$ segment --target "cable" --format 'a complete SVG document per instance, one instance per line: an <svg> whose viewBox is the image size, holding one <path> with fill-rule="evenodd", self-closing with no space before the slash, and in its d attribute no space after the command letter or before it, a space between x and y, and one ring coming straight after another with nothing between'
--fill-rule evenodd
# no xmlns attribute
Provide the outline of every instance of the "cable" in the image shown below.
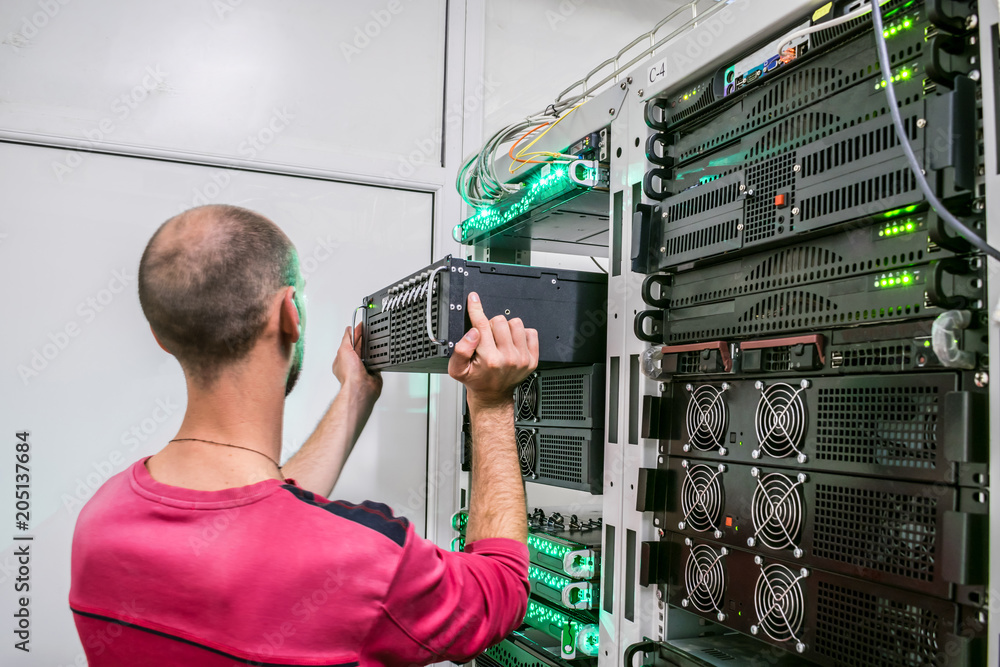
<svg viewBox="0 0 1000 667"><path fill-rule="evenodd" d="M989 256L1000 261L1000 251L990 245L945 208L930 187L907 136L899 109L892 79L887 44L884 36L881 10L876 2L871 5L876 45L882 77L886 83L885 92L898 139L906 156L918 185L932 208L942 220L978 249Z"/></svg>
<svg viewBox="0 0 1000 667"><path fill-rule="evenodd" d="M604 273L607 275L608 271L602 267L595 257L591 256L589 257L592 261L597 267L599 269Z"/></svg>
<svg viewBox="0 0 1000 667"><path fill-rule="evenodd" d="M846 23L871 11L871 4L861 7L840 17L796 31L788 35L779 46L778 53L783 53L785 47L795 40L801 37ZM879 0L883 2L887 0Z"/></svg>

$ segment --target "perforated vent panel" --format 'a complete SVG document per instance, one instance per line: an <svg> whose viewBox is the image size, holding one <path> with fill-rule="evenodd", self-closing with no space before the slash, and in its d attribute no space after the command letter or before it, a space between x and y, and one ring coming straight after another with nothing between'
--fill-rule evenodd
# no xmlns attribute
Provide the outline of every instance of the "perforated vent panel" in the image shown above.
<svg viewBox="0 0 1000 667"><path fill-rule="evenodd" d="M791 362L790 348L787 346L780 346L763 350L763 370L769 372L776 372L788 370Z"/></svg>
<svg viewBox="0 0 1000 667"><path fill-rule="evenodd" d="M390 359L392 364L399 364L438 356L439 346L430 341L427 331L427 307L425 297L407 304L395 306L390 315L392 323L390 333ZM432 296L431 315L432 329L438 332L438 300L440 288L440 281L436 281Z"/></svg>
<svg viewBox="0 0 1000 667"><path fill-rule="evenodd" d="M666 209L666 220L672 223L687 217L699 214L709 210L729 204L736 200L740 193L738 183L734 182L728 185L718 186L700 186L708 190L703 193L671 206Z"/></svg>
<svg viewBox="0 0 1000 667"><path fill-rule="evenodd" d="M805 221L876 201L916 190L916 181L909 169L906 168L883 174L831 191L801 200L801 220Z"/></svg>
<svg viewBox="0 0 1000 667"><path fill-rule="evenodd" d="M885 124L880 127L855 137L842 140L803 158L803 177L815 176L836 167L869 157L877 153L894 148L899 144L893 124ZM904 118L904 127L911 140L916 140L916 115Z"/></svg>
<svg viewBox="0 0 1000 667"><path fill-rule="evenodd" d="M585 392L584 388L587 376L582 374L550 376L542 374L539 378L539 415L541 419L585 420Z"/></svg>
<svg viewBox="0 0 1000 667"><path fill-rule="evenodd" d="M920 496L869 489L817 484L815 491L813 553L819 557L843 562L919 581L932 581L935 573L937 501L934 496Z"/></svg>
<svg viewBox="0 0 1000 667"><path fill-rule="evenodd" d="M665 256L669 258L675 255L729 241L738 238L739 234L738 225L740 220L732 219L667 239L665 243Z"/></svg>
<svg viewBox="0 0 1000 667"><path fill-rule="evenodd" d="M931 611L915 605L896 602L854 589L823 582L818 583L817 619L815 651L846 667L914 667L946 665L939 650L945 643L945 638L938 636L939 618Z"/></svg>
<svg viewBox="0 0 1000 667"><path fill-rule="evenodd" d="M786 119L777 123L762 136L746 155L746 159L751 159L758 156L767 154L805 137L811 139L813 134L826 129L840 121L839 117L833 114L820 112L807 112Z"/></svg>
<svg viewBox="0 0 1000 667"><path fill-rule="evenodd" d="M585 436L543 433L538 435L539 447L539 475L546 478L570 482L577 482L586 481L586 476L583 469L586 450L586 440Z"/></svg>
<svg viewBox="0 0 1000 667"><path fill-rule="evenodd" d="M822 388L818 391L816 454L819 459L902 467L935 469L937 465L939 443L938 414L943 395L939 386L901 385L896 386L848 387Z"/></svg>
<svg viewBox="0 0 1000 667"><path fill-rule="evenodd" d="M794 191L792 168L795 162L795 153L791 152L750 166L746 169L747 189L753 193L745 202L744 242L749 243L774 236L784 220L785 211L774 206L775 195L786 194L790 200Z"/></svg>
<svg viewBox="0 0 1000 667"><path fill-rule="evenodd" d="M911 357L912 349L910 345L885 345L873 344L869 346L845 349L841 352L843 359L841 366L846 369L864 369L879 370L892 368L907 369L911 367Z"/></svg>

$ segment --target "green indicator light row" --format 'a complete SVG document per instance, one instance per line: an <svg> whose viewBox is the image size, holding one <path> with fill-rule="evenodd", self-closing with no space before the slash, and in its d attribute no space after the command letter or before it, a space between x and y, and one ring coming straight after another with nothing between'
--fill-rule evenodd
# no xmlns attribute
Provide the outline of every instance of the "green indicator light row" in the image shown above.
<svg viewBox="0 0 1000 667"><path fill-rule="evenodd" d="M524 193L520 200L502 213L498 212L495 207L487 206L480 208L475 215L462 223L462 241L466 240L474 230L489 230L507 223L530 210L542 199L553 191L562 187L569 181L567 169L563 167L558 167L551 170L545 175L522 188L520 192Z"/></svg>
<svg viewBox="0 0 1000 667"><path fill-rule="evenodd" d="M577 651L586 656L592 656L597 655L599 644L599 631L596 624L587 624L579 623L564 613L540 603L534 599L529 599L527 614L524 619L525 623L562 640L562 657L575 657Z"/></svg>
<svg viewBox="0 0 1000 667"><path fill-rule="evenodd" d="M529 567L529 580L538 581L556 590L561 590L567 586L576 582L565 576L550 571L533 565Z"/></svg>
<svg viewBox="0 0 1000 667"><path fill-rule="evenodd" d="M913 27L916 17L905 17L901 20L884 27L883 36L888 39Z"/></svg>
<svg viewBox="0 0 1000 667"><path fill-rule="evenodd" d="M910 69L904 69L893 76L891 80L895 83L910 79L913 73ZM875 85L875 89L883 89L887 86L887 82L884 79Z"/></svg>
<svg viewBox="0 0 1000 667"><path fill-rule="evenodd" d="M693 97L697 94L698 90L695 90L691 92L684 95L682 99L686 101Z"/></svg>
<svg viewBox="0 0 1000 667"><path fill-rule="evenodd" d="M574 549L569 546L557 543L537 535L529 535L528 540L528 546L538 551L555 558L562 559Z"/></svg>
<svg viewBox="0 0 1000 667"><path fill-rule="evenodd" d="M915 276L911 273L907 271L904 271L891 274L883 274L875 279L874 283L874 287L881 288L889 288L909 285L915 283Z"/></svg>
<svg viewBox="0 0 1000 667"><path fill-rule="evenodd" d="M892 237L913 232L918 230L918 223L910 219L897 223L885 225L879 232L879 237Z"/></svg>

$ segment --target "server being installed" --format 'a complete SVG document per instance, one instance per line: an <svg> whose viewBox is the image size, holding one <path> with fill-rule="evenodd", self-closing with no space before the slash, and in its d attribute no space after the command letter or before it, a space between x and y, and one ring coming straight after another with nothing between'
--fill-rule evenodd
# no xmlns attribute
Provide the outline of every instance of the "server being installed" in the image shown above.
<svg viewBox="0 0 1000 667"><path fill-rule="evenodd" d="M502 315L508 319L520 318L526 327L539 331L539 368L593 363L603 359L606 347L607 277L603 274L467 261L448 257L396 282L363 300L364 360L370 370L445 373L453 347L471 326L465 310L468 293L479 293L487 318Z"/></svg>

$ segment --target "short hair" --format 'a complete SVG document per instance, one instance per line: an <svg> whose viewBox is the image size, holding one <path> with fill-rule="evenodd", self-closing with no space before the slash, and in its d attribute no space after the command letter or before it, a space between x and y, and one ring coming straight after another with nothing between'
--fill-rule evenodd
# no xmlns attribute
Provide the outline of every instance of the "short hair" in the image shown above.
<svg viewBox="0 0 1000 667"><path fill-rule="evenodd" d="M275 293L284 286L295 285L297 270L294 247L286 235L270 220L248 209L227 205L208 205L188 210L164 222L148 242L141 259L138 274L139 299L143 312L156 336L178 360L185 372L204 385L210 385L225 367L245 357L260 337L266 324L268 308Z"/></svg>

